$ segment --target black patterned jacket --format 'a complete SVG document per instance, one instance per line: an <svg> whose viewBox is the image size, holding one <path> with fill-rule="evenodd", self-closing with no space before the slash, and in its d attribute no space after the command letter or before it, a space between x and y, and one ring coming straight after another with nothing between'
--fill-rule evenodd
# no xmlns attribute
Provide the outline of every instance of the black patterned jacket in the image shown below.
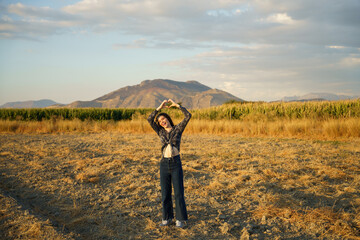
<svg viewBox="0 0 360 240"><path fill-rule="evenodd" d="M191 117L191 113L188 112L186 108L180 106L180 110L182 111L184 115L184 119L178 124L174 126L170 132L167 132L163 127L156 125L158 124L154 121L155 117L159 111L155 110L150 114L147 120L158 135L163 145L161 149L163 153L164 148L169 144L177 148L180 153L180 147L181 137L183 132Z"/></svg>

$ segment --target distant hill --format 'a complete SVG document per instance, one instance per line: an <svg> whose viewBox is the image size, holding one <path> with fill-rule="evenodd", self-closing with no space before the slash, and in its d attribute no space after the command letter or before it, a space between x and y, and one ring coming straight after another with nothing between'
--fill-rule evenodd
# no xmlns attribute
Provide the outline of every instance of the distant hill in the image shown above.
<svg viewBox="0 0 360 240"><path fill-rule="evenodd" d="M311 93L301 96L297 96L285 97L280 100L283 101L287 102L292 101L322 101L326 100L330 101L343 100L347 100L359 98L359 96L354 96L340 95L329 93Z"/></svg>
<svg viewBox="0 0 360 240"><path fill-rule="evenodd" d="M56 104L63 105L58 103L57 103L54 101L47 99L41 99L43 100L31 101L23 101L13 102L9 102L5 104L0 106L0 108L43 108L51 106Z"/></svg>
<svg viewBox="0 0 360 240"><path fill-rule="evenodd" d="M224 91L216 89L212 89L196 81L178 82L178 81L160 79L146 80L137 85L124 87L100 97L91 101L76 101L64 107L77 108L97 107L102 108L153 108L158 107L163 100L170 98L177 102L181 102L185 106L190 109L205 108L220 105L230 100L243 101L243 100Z"/></svg>

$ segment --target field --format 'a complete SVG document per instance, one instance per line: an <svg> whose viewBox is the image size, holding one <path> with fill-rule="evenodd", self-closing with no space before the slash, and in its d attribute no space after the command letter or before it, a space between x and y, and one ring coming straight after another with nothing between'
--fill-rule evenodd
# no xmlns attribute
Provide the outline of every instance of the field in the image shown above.
<svg viewBox="0 0 360 240"><path fill-rule="evenodd" d="M160 141L145 119L152 109L0 109L0 239L243 239L360 239L360 99L351 101L296 103L229 103L219 107L191 111L193 116L183 135L181 151L184 174L185 194L189 217L186 229L176 229L174 225L163 228L158 227L161 220L160 188L159 177ZM177 124L181 119L181 111L170 109L170 114Z"/></svg>
<svg viewBox="0 0 360 240"><path fill-rule="evenodd" d="M337 101L305 102L276 102L272 103L258 102L230 102L219 106L203 109L192 109L193 119L202 120L240 120L261 121L287 120L306 119L317 120L355 118L360 118L360 99L355 100ZM117 121L122 120L128 120L146 117L153 109L140 108L136 109L114 109L92 108L81 108L77 109L65 108L42 108L40 109L0 109L0 120L7 120L35 121L50 120L71 120L78 119L82 121L87 120L94 120L98 121L109 120ZM180 110L175 110L171 109L172 116L175 118L181 118L182 114Z"/></svg>
<svg viewBox="0 0 360 240"><path fill-rule="evenodd" d="M229 103L221 106L205 109L191 110L192 119L186 131L191 134L239 135L243 137L288 137L333 140L356 139L360 138L360 100L324 102L264 103L260 102L252 103ZM70 109L64 108L62 109L0 109L0 133L72 133L76 132L99 133L103 132L136 133L141 134L153 132L146 120L147 117L153 109ZM171 109L167 111L175 121L180 121L183 116L180 110Z"/></svg>
<svg viewBox="0 0 360 240"><path fill-rule="evenodd" d="M189 216L188 226L184 229L177 229L173 226L162 228L157 227L161 219L160 188L158 163L160 155L160 143L155 133L127 133L116 131L83 132L79 131L49 133L1 133L0 141L0 239L7 239L360 239L360 138L335 140L291 138L266 136L258 137L246 137L235 134L194 134L190 128L185 131L182 141L182 159L184 171L185 193Z"/></svg>

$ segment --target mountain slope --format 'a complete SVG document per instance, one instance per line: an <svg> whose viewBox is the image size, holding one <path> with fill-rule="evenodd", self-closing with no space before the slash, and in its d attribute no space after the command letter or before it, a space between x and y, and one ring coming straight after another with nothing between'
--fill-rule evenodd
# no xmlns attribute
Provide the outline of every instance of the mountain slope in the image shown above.
<svg viewBox="0 0 360 240"><path fill-rule="evenodd" d="M285 101L302 101L321 100L330 100L328 101L344 100L355 99L359 97L354 96L340 95L329 93L311 93L301 96L299 96L285 97L280 100Z"/></svg>
<svg viewBox="0 0 360 240"><path fill-rule="evenodd" d="M175 101L180 102L189 109L202 108L220 105L227 101L231 100L242 101L242 100L224 91L216 89L212 89L196 81L178 82L178 81L159 79L154 80L146 80L137 85L124 87L91 101L76 101L66 106L66 107L77 108L92 107L115 108L154 108L160 105L163 100L171 98Z"/></svg>
<svg viewBox="0 0 360 240"><path fill-rule="evenodd" d="M0 108L41 108L48 107L52 105L59 104L49 99L41 99L43 100L33 101L23 101L13 102L9 102L5 104L0 106Z"/></svg>

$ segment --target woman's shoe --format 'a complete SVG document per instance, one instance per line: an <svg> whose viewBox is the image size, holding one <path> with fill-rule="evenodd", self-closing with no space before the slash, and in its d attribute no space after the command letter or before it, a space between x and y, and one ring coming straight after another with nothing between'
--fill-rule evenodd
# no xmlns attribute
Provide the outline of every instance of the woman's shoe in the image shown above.
<svg viewBox="0 0 360 240"><path fill-rule="evenodd" d="M160 227L167 226L171 224L172 220L173 219L169 219L167 220L162 220L161 225L160 223Z"/></svg>
<svg viewBox="0 0 360 240"><path fill-rule="evenodd" d="M185 225L185 221L182 221L176 220L176 227L180 228L184 228L186 224Z"/></svg>

